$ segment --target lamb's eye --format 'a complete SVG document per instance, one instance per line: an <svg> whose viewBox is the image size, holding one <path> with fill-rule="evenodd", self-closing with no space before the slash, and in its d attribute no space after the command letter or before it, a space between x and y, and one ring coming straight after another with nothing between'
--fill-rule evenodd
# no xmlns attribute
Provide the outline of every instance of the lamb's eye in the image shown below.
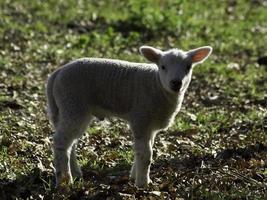
<svg viewBox="0 0 267 200"><path fill-rule="evenodd" d="M163 64L161 67L162 70L166 70L166 68Z"/></svg>

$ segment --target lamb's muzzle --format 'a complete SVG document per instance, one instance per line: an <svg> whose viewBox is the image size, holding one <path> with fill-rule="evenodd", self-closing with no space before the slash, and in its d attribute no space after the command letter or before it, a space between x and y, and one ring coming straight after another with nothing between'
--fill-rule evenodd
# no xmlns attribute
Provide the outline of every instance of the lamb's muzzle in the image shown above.
<svg viewBox="0 0 267 200"><path fill-rule="evenodd" d="M182 81L180 80L175 79L177 80L171 80L170 83L170 87L173 91L177 92L181 89L182 83Z"/></svg>

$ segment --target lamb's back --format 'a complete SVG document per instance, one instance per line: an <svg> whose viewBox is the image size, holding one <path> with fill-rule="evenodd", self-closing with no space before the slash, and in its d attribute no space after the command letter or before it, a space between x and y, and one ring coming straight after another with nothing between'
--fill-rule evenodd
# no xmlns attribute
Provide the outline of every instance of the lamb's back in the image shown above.
<svg viewBox="0 0 267 200"><path fill-rule="evenodd" d="M152 87L157 69L155 65L140 63L135 63L124 61L107 59L91 58L82 58L70 63L69 63L62 67L58 79L61 90L62 96L66 95L67 97L74 96L80 100L84 105L88 105L97 112L108 112L120 115L129 112L139 95L147 94ZM100 115L103 113L95 113Z"/></svg>

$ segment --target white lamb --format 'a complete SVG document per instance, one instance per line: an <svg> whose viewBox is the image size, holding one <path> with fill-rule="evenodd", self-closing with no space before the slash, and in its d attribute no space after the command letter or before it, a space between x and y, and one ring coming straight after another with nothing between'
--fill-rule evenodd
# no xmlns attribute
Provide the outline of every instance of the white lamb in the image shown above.
<svg viewBox="0 0 267 200"><path fill-rule="evenodd" d="M192 70L195 65L204 61L212 53L212 48L207 46L187 51L175 49L164 51L148 46L141 46L140 51L143 56L154 64L138 63L109 59L89 58L81 58L65 65L54 72L48 80L47 89L48 106L50 119L55 129L54 139L54 163L56 171L56 175L57 185L64 183L71 183L74 177L82 177L81 170L76 161L76 142L80 138L87 127L93 116L102 117L116 116L125 120L129 123L133 132L134 144L134 162L131 171L131 176L135 181L135 185L139 187L146 187L150 180L149 175L152 158L152 149L156 133L160 130L167 129L173 121L181 106L185 92L191 80Z"/></svg>

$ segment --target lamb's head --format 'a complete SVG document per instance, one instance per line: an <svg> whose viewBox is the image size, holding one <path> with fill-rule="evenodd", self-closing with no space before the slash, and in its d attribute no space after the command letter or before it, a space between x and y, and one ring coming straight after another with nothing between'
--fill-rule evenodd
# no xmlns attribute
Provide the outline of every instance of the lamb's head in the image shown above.
<svg viewBox="0 0 267 200"><path fill-rule="evenodd" d="M146 59L158 65L159 71L159 75L162 86L168 91L173 93L177 93L182 92L186 90L191 80L192 72L194 66L198 64L203 62L210 55L212 51L212 47L206 46L191 50L187 51L177 50L179 49L173 49L166 51L162 51L158 49L151 47L147 46L143 46L139 48L141 53Z"/></svg>

